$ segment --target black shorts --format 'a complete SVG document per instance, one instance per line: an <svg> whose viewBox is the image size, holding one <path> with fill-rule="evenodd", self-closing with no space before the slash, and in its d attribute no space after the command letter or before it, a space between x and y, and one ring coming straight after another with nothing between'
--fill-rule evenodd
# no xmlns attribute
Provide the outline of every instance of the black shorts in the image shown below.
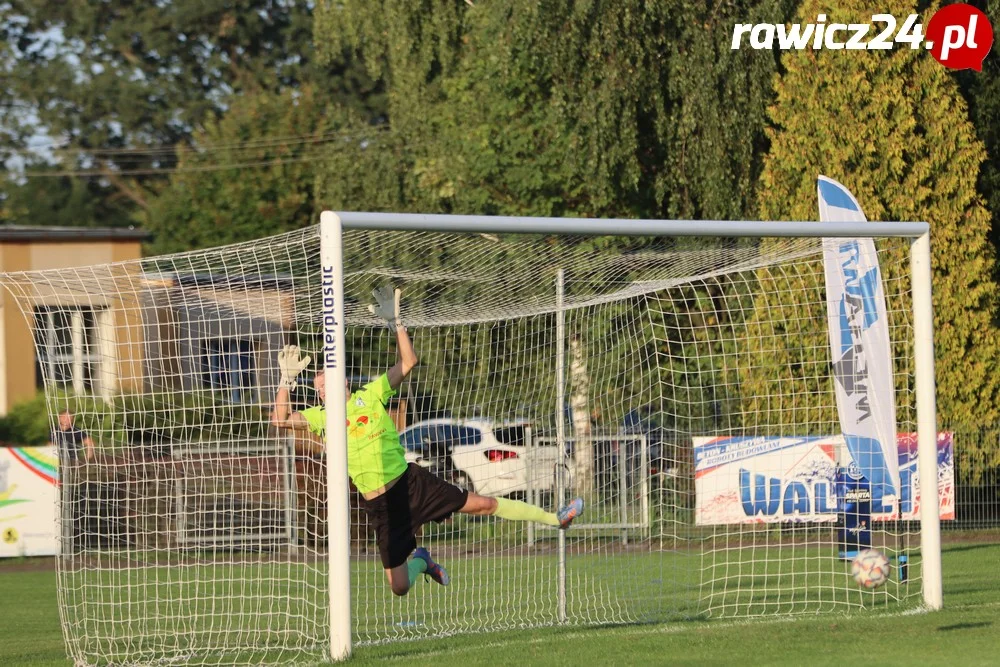
<svg viewBox="0 0 1000 667"><path fill-rule="evenodd" d="M362 504L376 533L380 556L384 568L388 569L404 564L417 545L415 537L421 526L432 521L442 522L464 506L468 496L468 492L437 477L415 463L410 463L404 473L388 491L371 500L362 499Z"/></svg>

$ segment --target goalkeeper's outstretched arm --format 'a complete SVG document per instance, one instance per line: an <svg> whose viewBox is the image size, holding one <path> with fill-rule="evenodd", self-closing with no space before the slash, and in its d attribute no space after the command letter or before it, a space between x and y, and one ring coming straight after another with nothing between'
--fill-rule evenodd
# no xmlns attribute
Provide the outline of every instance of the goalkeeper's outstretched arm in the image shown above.
<svg viewBox="0 0 1000 667"><path fill-rule="evenodd" d="M270 416L270 420L272 425L279 428L297 428L304 429L308 428L308 423L300 413L290 411L289 390L287 387L281 387L277 392Z"/></svg>
<svg viewBox="0 0 1000 667"><path fill-rule="evenodd" d="M308 423L302 415L297 412L292 412L290 408L290 391L297 386L297 379L302 370L307 367L311 360L308 355L302 356L298 347L294 345L286 345L277 357L281 375L279 386L272 409L270 420L273 426L288 428L308 428Z"/></svg>
<svg viewBox="0 0 1000 667"><path fill-rule="evenodd" d="M395 335L397 343L397 361L387 372L387 377L390 387L394 390L399 388L403 380L416 365L419 361L415 353L410 339L400 316L400 290L389 287L376 288L372 293L377 303L369 306L369 310L378 317L384 320L387 326Z"/></svg>
<svg viewBox="0 0 1000 667"><path fill-rule="evenodd" d="M393 390L398 389L401 385L403 380L419 362L405 327L399 322L395 329L397 345L397 361L387 372L387 378L390 386Z"/></svg>

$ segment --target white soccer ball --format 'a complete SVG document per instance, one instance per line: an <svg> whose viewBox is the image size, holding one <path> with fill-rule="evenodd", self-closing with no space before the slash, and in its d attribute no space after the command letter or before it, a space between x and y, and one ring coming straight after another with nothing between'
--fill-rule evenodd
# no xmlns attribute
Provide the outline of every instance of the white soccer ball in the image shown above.
<svg viewBox="0 0 1000 667"><path fill-rule="evenodd" d="M891 566L888 558L878 550L872 549L867 549L860 552L854 559L852 565L852 575L859 585L866 589L874 589L885 583L890 576Z"/></svg>

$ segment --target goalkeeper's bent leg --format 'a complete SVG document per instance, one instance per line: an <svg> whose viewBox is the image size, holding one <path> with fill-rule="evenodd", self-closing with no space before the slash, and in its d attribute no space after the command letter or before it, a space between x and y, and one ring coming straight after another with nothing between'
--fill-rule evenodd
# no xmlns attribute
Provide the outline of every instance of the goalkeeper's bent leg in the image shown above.
<svg viewBox="0 0 1000 667"><path fill-rule="evenodd" d="M390 587L394 595L399 596L406 596L419 574L412 571L411 566L412 560L398 566L384 569Z"/></svg>
<svg viewBox="0 0 1000 667"><path fill-rule="evenodd" d="M411 558L407 564L407 569L409 585L412 589L413 584L417 581L419 575L425 572L427 568L427 564L426 561L420 558Z"/></svg>

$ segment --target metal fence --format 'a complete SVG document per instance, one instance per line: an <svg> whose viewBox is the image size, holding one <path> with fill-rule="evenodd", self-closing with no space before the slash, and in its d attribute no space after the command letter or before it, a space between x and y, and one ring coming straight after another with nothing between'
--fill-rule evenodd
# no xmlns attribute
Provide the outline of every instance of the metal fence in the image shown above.
<svg viewBox="0 0 1000 667"><path fill-rule="evenodd" d="M965 530L1000 529L1000 424L992 426L953 425L940 430L953 432L955 470L956 520L942 522L942 530Z"/></svg>

